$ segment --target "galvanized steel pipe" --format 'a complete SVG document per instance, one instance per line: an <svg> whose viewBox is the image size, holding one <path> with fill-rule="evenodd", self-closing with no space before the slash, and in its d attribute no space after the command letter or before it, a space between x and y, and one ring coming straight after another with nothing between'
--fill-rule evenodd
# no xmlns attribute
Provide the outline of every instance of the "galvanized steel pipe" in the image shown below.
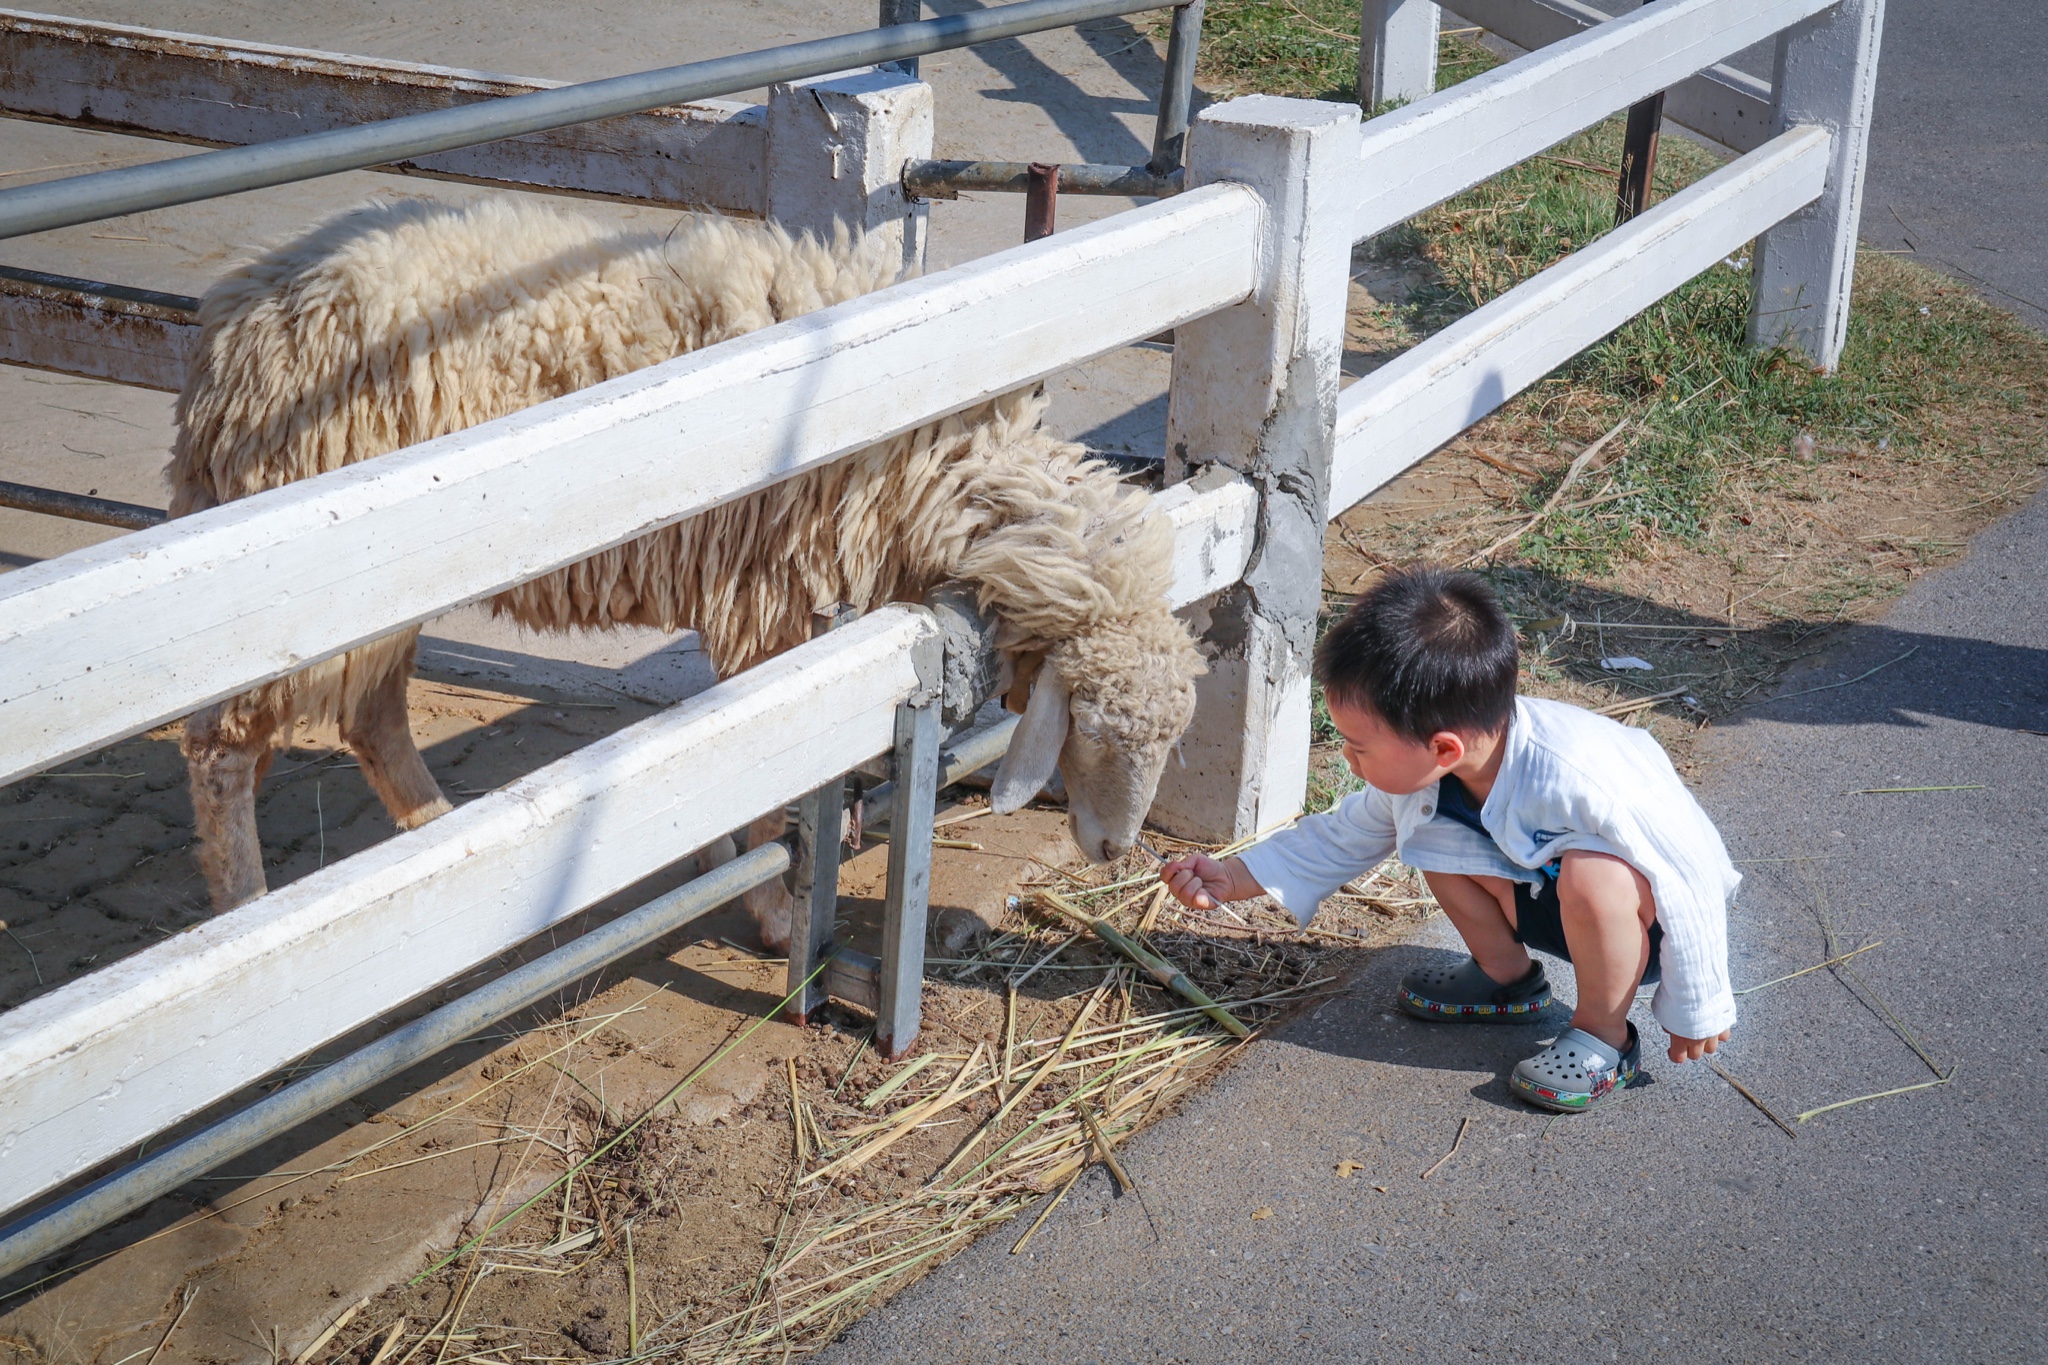
<svg viewBox="0 0 2048 1365"><path fill-rule="evenodd" d="M1023 0L1017 3L536 92L243 147L227 149L0 191L0 239L421 157L439 152L741 91L1122 15L1170 7L1159 0Z"/></svg>
<svg viewBox="0 0 2048 1365"><path fill-rule="evenodd" d="M0 1278L42 1260L101 1227L470 1036L485 1027L540 1000L780 874L791 865L788 847L778 842L754 849L464 996L141 1161L129 1165L0 1230Z"/></svg>
<svg viewBox="0 0 2048 1365"><path fill-rule="evenodd" d="M936 787L940 790L998 761L1006 754L1021 717L1008 715L996 723L960 736L941 746ZM884 811L895 795L895 783L889 780L862 792L863 803ZM875 825L887 824L886 816L870 821Z"/></svg>

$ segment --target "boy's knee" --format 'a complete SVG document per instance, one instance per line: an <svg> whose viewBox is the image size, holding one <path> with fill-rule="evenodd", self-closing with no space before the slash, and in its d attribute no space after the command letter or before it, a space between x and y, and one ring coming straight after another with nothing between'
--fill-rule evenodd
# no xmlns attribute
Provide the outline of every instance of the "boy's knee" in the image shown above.
<svg viewBox="0 0 2048 1365"><path fill-rule="evenodd" d="M1599 912L1631 911L1647 926L1656 916L1652 889L1643 874L1623 859L1607 854L1586 850L1571 850L1561 855L1558 879L1558 891L1563 908L1569 911L1581 907Z"/></svg>

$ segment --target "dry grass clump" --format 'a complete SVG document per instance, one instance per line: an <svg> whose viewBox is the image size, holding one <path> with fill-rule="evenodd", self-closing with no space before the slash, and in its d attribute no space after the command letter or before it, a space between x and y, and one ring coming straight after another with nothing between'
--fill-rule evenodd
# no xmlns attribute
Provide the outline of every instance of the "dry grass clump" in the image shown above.
<svg viewBox="0 0 2048 1365"><path fill-rule="evenodd" d="M1126 1183L1113 1149L1226 1063L1242 1044L1202 1008L1168 990L1074 919L1077 911L1138 940L1246 1025L1252 1037L1289 1009L1335 983L1342 969L1317 944L1365 945L1432 906L1414 875L1388 865L1332 898L1319 925L1303 931L1288 914L1262 901L1200 914L1165 896L1151 855L1139 851L1115 867L1023 889L1014 925L970 958L936 960L932 967L953 982L1002 991L1001 1015L971 1048L915 1055L856 1092L791 1074L788 1114L793 1159L776 1236L758 1276L732 1288L715 1311L657 1325L641 1342L641 1357L709 1362L779 1359L823 1346L860 1315L969 1241L1046 1201L1038 1219L1018 1238L1018 1251L1090 1165L1102 1160ZM878 1198L861 1177L876 1170L905 1189ZM1049 998L1024 995L1023 987L1062 978Z"/></svg>
<svg viewBox="0 0 2048 1365"><path fill-rule="evenodd" d="M473 1361L507 1365L589 1358L707 1362L778 1360L819 1349L859 1316L979 1235L1040 1207L1016 1240L1019 1250L1091 1165L1104 1164L1155 1220L1160 1214L1116 1148L1229 1062L1243 1044L1217 1017L1225 1014L1253 1038L1292 1008L1334 987L1358 950L1383 942L1433 908L1415 875L1390 864L1338 893L1308 931L1264 901L1192 913L1162 894L1153 854L1137 851L1114 868L1048 872L1048 880L1022 886L1004 931L968 957L930 959L925 1030L913 1055L889 1065L836 1028L776 1067L776 1081L718 1134L676 1116L685 1081L644 1114L622 1114L566 1078L543 1115L511 1132L565 1172L525 1206L488 1206L474 1224L482 1232L413 1291L393 1291L335 1344L354 1365ZM691 1205L739 1197L751 1209L721 1241ZM1142 969L1105 937L1165 962ZM1192 846L1154 837L1168 857ZM1214 1015L1185 996L1213 1000Z"/></svg>

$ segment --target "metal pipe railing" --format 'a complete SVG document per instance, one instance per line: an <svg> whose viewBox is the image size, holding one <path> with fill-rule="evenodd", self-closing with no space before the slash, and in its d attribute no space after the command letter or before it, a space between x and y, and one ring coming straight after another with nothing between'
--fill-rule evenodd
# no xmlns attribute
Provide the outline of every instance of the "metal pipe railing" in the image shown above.
<svg viewBox="0 0 2048 1365"><path fill-rule="evenodd" d="M475 1034L479 1030L539 1001L781 874L792 863L788 846L778 841L757 848L515 970L140 1161L120 1169L0 1230L0 1279L37 1262L120 1217Z"/></svg>
<svg viewBox="0 0 2048 1365"><path fill-rule="evenodd" d="M274 141L0 191L0 239L387 164L460 148L676 104L1053 29L1096 19L1171 7L1171 0L1025 0L999 7L869 30Z"/></svg>
<svg viewBox="0 0 2048 1365"><path fill-rule="evenodd" d="M1171 27L1150 169L1162 176L1179 169L1183 163L1184 145L1192 113L1193 85L1200 33L1206 0L1192 0L1175 10Z"/></svg>
<svg viewBox="0 0 2048 1365"><path fill-rule="evenodd" d="M0 480L0 507L107 525L129 530L144 530L167 520L167 513L160 509Z"/></svg>
<svg viewBox="0 0 2048 1365"><path fill-rule="evenodd" d="M1028 193L1031 186L1031 163L997 161L929 160L907 162L901 179L906 194L919 199L954 199L964 191ZM1178 167L1162 174L1151 167L1087 163L1059 165L1059 191L1063 194L1167 197L1182 191L1185 175Z"/></svg>

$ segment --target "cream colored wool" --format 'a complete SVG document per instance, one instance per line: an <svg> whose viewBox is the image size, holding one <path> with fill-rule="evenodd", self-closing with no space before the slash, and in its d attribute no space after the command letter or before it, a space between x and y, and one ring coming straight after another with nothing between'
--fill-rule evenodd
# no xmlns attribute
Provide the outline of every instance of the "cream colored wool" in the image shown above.
<svg viewBox="0 0 2048 1365"><path fill-rule="evenodd" d="M489 199L461 209L412 200L357 209L265 254L221 280L201 303L202 342L177 408L178 432L170 469L172 516L181 516L464 428L886 285L896 272L880 253L844 239L825 245L764 224L685 215L669 233L624 232L578 214ZM1005 647L1043 653L1074 692L1073 715L1084 728L1122 743L1168 744L1188 723L1199 656L1162 595L1170 576L1171 528L1146 516L1147 497L1042 428L1043 398L1015 393L918 429L498 594L492 608L535 630L632 624L698 630L717 669L728 676L808 637L812 610L842 600L866 610L964 577L1000 621ZM297 720L342 722L393 669L410 670L416 629L371 643L223 703L212 735L227 742L286 742ZM715 459L718 452L683 450L676 457Z"/></svg>

